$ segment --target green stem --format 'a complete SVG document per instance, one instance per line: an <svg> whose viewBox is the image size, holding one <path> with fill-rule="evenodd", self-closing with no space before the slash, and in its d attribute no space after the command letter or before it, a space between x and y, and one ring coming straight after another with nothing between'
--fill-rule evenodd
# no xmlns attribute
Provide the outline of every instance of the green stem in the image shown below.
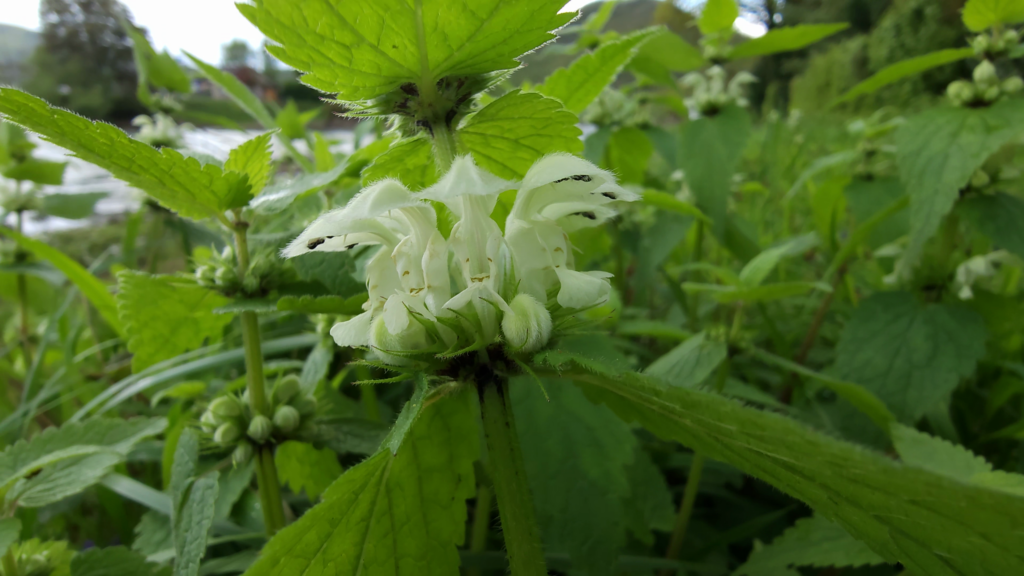
<svg viewBox="0 0 1024 576"><path fill-rule="evenodd" d="M30 339L29 304L27 282L27 276L23 273L18 273L16 278L17 292L19 303L20 328L19 330L24 363L26 372L32 364ZM23 213L20 209L17 213L16 230L20 236L23 231Z"/></svg>
<svg viewBox="0 0 1024 576"><path fill-rule="evenodd" d="M492 503L494 493L490 485L482 483L478 487L476 502L471 530L469 551L476 553L485 552L490 527ZM482 572L479 567L467 570L467 576L481 576Z"/></svg>
<svg viewBox="0 0 1024 576"><path fill-rule="evenodd" d="M266 395L260 334L258 321L255 311L243 311L240 316L250 405L254 414L260 414L271 417L269 404ZM256 457L257 461L256 471L259 494L267 533L271 536L284 527L284 518L280 487L271 447L266 444L257 449ZM249 255L247 241L246 224L236 224L234 228L239 277L244 279L249 267Z"/></svg>
<svg viewBox="0 0 1024 576"><path fill-rule="evenodd" d="M454 131L443 122L439 122L431 126L433 141L433 147L434 155L441 173L445 173L451 167L457 154L457 143Z"/></svg>
<svg viewBox="0 0 1024 576"><path fill-rule="evenodd" d="M2 562L5 576L20 576L20 571L18 567L16 559L13 552L13 548L9 547L2 559Z"/></svg>
<svg viewBox="0 0 1024 576"><path fill-rule="evenodd" d="M706 458L702 452L695 452L691 464L685 487L682 501L678 512L668 548L665 555L665 559L675 560L679 558L692 514L699 487L701 477ZM660 576L672 576L677 570L671 568L662 571Z"/></svg>
<svg viewBox="0 0 1024 576"><path fill-rule="evenodd" d="M482 417L494 489L512 576L545 576L547 572L534 505L527 480L523 459L507 389L507 380L497 378L493 381L480 383L480 400Z"/></svg>

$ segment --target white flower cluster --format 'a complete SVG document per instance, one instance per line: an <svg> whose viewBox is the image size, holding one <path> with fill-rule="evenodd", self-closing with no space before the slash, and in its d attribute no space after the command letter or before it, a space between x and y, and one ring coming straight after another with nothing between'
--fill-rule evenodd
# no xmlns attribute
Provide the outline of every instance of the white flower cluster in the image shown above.
<svg viewBox="0 0 1024 576"><path fill-rule="evenodd" d="M576 271L568 232L599 224L616 214L609 204L638 199L635 194L619 186L612 174L569 154L552 154L537 161L521 182L505 181L479 168L469 156L457 158L449 171L436 185L416 194L396 180L386 179L363 190L344 207L320 216L281 253L289 258L315 251L342 251L365 245L381 245L367 265L368 300L363 314L335 325L330 332L339 346L371 346L386 363L401 364L411 355L452 353L485 347L501 338L513 352L531 352L544 346L552 334L552 312L584 310L607 302L610 292L607 273ZM516 189L516 197L505 224L505 234L491 217L501 193ZM458 220L447 239L441 234L432 202L441 202Z"/></svg>
<svg viewBox="0 0 1024 576"><path fill-rule="evenodd" d="M732 104L742 107L746 107L750 104L745 95L746 86L758 81L757 77L746 71L739 72L726 84L726 70L718 65L709 68L705 73L693 72L684 76L681 81L682 86L690 90L690 96L684 100L688 110L700 112L703 116L711 115Z"/></svg>

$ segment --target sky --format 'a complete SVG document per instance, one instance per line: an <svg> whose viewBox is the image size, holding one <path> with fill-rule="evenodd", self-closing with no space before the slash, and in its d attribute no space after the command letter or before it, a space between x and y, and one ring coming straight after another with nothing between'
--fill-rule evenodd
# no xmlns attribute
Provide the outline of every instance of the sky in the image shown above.
<svg viewBox="0 0 1024 576"><path fill-rule="evenodd" d="M263 40L262 34L243 17L234 6L235 0L120 0L130 11L136 23L148 29L154 45L157 49L167 49L177 57L183 49L208 62L219 63L221 55L221 46L235 39L242 39L257 48ZM11 24L33 30L39 30L39 0L0 0L0 23ZM738 20L737 29L748 35L764 34L757 24ZM564 10L575 10L595 0L569 0ZM196 14L202 14L202 18L196 18Z"/></svg>

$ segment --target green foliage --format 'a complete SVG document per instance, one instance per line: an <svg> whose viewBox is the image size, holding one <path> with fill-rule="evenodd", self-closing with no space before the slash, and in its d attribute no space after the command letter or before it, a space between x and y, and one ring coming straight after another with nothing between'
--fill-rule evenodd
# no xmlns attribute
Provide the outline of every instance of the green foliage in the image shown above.
<svg viewBox="0 0 1024 576"><path fill-rule="evenodd" d="M455 548L464 539L465 499L476 493L472 462L478 457L476 418L472 406L473 396L462 393L435 402L421 411L395 452L386 448L347 471L323 495L323 501L272 539L246 575L351 574L384 572L394 574L450 574L458 570L459 558Z"/></svg>
<svg viewBox="0 0 1024 576"><path fill-rule="evenodd" d="M958 210L962 210L970 219L974 226L989 237L997 247L1006 249L1024 259L1024 228L1020 227L1020 222L1024 221L1024 202L1019 197L1004 193L990 194L972 196L963 200L958 206Z"/></svg>
<svg viewBox="0 0 1024 576"><path fill-rule="evenodd" d="M387 178L396 178L412 190L418 190L428 187L437 181L438 176L436 164L433 158L430 140L424 136L410 139L404 139L396 142L385 152L376 158L362 173L362 183L366 185Z"/></svg>
<svg viewBox="0 0 1024 576"><path fill-rule="evenodd" d="M576 126L577 120L575 115L562 109L561 104L556 100L539 95L513 90L489 104L466 120L459 128L458 136L465 149L473 155L478 165L498 176L507 179L522 178L533 163L545 154L558 151L575 153L582 151L583 144L579 139L581 132Z"/></svg>
<svg viewBox="0 0 1024 576"><path fill-rule="evenodd" d="M211 82L222 88L235 103L266 129L270 130L276 127L273 117L256 95L255 95L233 74L221 70L185 52L186 56L196 65L200 73Z"/></svg>
<svg viewBox="0 0 1024 576"><path fill-rule="evenodd" d="M55 185L62 185L66 163L45 161L32 158L28 158L24 161L2 169L2 176L9 179L33 182L38 184Z"/></svg>
<svg viewBox="0 0 1024 576"><path fill-rule="evenodd" d="M648 375L665 381L674 386L680 386L688 388L698 388L715 371L728 354L726 342L708 336L707 332L701 332L687 340L653 362L644 372Z"/></svg>
<svg viewBox="0 0 1024 576"><path fill-rule="evenodd" d="M171 148L164 148L160 151L129 137L122 131L108 124L93 122L69 112L50 106L40 99L10 88L0 88L0 117L38 133L47 140L72 152L75 156L108 170L116 177L146 192L164 206L184 216L197 219L210 217L221 218L224 210L238 205L239 199L247 195L250 187L244 176L233 172L224 172L215 165L202 165L195 159L185 157Z"/></svg>
<svg viewBox="0 0 1024 576"><path fill-rule="evenodd" d="M674 85L674 79L671 73L688 72L699 68L708 63L698 49L676 34L667 29L655 34L641 45L628 65L630 70L641 74L651 79L666 85Z"/></svg>
<svg viewBox="0 0 1024 576"><path fill-rule="evenodd" d="M802 519L767 546L755 550L746 563L733 572L731 576L768 576L777 574L779 570L801 566L820 568L834 567L839 568L883 564L884 560L863 543L853 538L840 526L820 516Z"/></svg>
<svg viewBox="0 0 1024 576"><path fill-rule="evenodd" d="M216 470L198 477L199 446L198 435L192 429L186 429L180 437L175 453L170 486L173 504L171 517L173 539L175 551L174 576L196 576L199 572L201 560L207 551L207 535L213 522L218 494L218 474Z"/></svg>
<svg viewBox="0 0 1024 576"><path fill-rule="evenodd" d="M231 151L224 165L226 171L248 175L251 195L259 194L270 178L271 162L271 144L270 139L273 134L268 132L249 140ZM238 208L246 205L243 203L237 206L228 206L228 208Z"/></svg>
<svg viewBox="0 0 1024 576"><path fill-rule="evenodd" d="M898 130L896 137L900 175L910 196L910 238L903 260L909 265L915 264L923 249L925 243L937 230L957 199L959 191L967 185L972 175L993 154L1009 142L1024 133L1024 102L1017 100L1007 100L984 109L940 108L917 115Z"/></svg>
<svg viewBox="0 0 1024 576"><path fill-rule="evenodd" d="M66 194L56 193L43 196L40 212L52 216L69 219L83 219L93 215L96 203L108 195L103 192L83 192L85 193Z"/></svg>
<svg viewBox="0 0 1024 576"><path fill-rule="evenodd" d="M843 23L837 24L824 24L802 25L774 29L769 31L761 37L746 41L732 49L729 53L729 59L735 59L767 55L798 50L819 42L824 39L847 29L850 25Z"/></svg>
<svg viewBox="0 0 1024 576"><path fill-rule="evenodd" d="M648 29L637 32L601 46L593 52L580 57L570 66L556 71L548 77L544 84L537 87L537 92L562 102L566 109L578 115L611 83L638 52L645 42L656 35L660 35L658 29Z"/></svg>
<svg viewBox="0 0 1024 576"><path fill-rule="evenodd" d="M736 0L708 0L705 4L698 22L698 26L701 32L705 35L720 33L724 31L731 31L735 21L739 16L739 10Z"/></svg>
<svg viewBox="0 0 1024 576"><path fill-rule="evenodd" d="M470 1L466 0L422 0L412 3L401 0L359 0L342 4L341 0L318 0L299 6L286 0L262 0L257 4L240 4L239 10L269 38L278 44L268 46L269 51L283 62L307 73L302 80L310 86L348 101L368 100L389 93L405 83L417 83L421 94L433 89L437 81L446 77L474 75L515 68L519 56L553 39L552 31L568 23L575 15L557 13L564 3L557 0L528 0L512 3L495 0Z"/></svg>
<svg viewBox="0 0 1024 576"><path fill-rule="evenodd" d="M294 441L288 441L278 446L274 458L275 463L282 483L290 486L294 493L304 491L311 500L318 498L342 473L342 467L338 462L336 454L330 448L318 449L307 443Z"/></svg>
<svg viewBox="0 0 1024 576"><path fill-rule="evenodd" d="M912 423L919 419L926 411L949 396L963 378L973 373L976 364L985 352L986 328L982 319L965 306L944 304L923 304L909 293L881 293L865 299L848 323L837 346L836 372L840 377L860 384L881 398L900 419Z"/></svg>
<svg viewBox="0 0 1024 576"><path fill-rule="evenodd" d="M182 279L169 276L155 276L139 272L123 271L118 275L119 287L117 298L118 309L128 336L128 348L133 353L132 366L136 372L185 352L219 340L223 329L233 318L229 315L215 314L214 310L229 303L228 299L213 291Z"/></svg>
<svg viewBox="0 0 1024 576"><path fill-rule="evenodd" d="M963 22L972 32L981 32L989 28L1007 24L1015 24L1024 21L1024 6L1014 0L968 0L963 10Z"/></svg>
<svg viewBox="0 0 1024 576"><path fill-rule="evenodd" d="M107 548L95 548L79 553L72 559L70 568L72 576L120 576L124 575L143 576L169 576L170 570L149 562L141 555L121 546L116 546Z"/></svg>
<svg viewBox="0 0 1024 576"><path fill-rule="evenodd" d="M975 56L972 48L960 48L958 49L947 49L904 60L885 67L869 78L853 87L834 103L836 104L852 100L860 96L872 93L884 87L903 79L915 76L932 69Z"/></svg>
<svg viewBox="0 0 1024 576"><path fill-rule="evenodd" d="M339 165L328 171L322 172L308 173L291 179L281 180L269 186L251 202L251 206L258 214L276 214L285 210L295 201L317 192L334 183L344 172L347 166Z"/></svg>

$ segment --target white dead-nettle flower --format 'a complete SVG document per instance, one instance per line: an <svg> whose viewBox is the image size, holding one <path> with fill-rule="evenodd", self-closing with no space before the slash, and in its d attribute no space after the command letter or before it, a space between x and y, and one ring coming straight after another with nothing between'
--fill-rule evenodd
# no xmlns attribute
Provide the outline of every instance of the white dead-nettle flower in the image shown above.
<svg viewBox="0 0 1024 576"><path fill-rule="evenodd" d="M699 112L703 115L713 114L725 107L734 104L741 107L747 107L749 103L746 97L746 86L758 81L757 77L747 71L741 71L726 83L726 71L720 66L713 66L703 73L699 72L690 73L684 76L681 81L682 87L690 90L690 96L684 100L690 110Z"/></svg>
<svg viewBox="0 0 1024 576"><path fill-rule="evenodd" d="M986 254L972 257L960 264L957 269L954 286L957 290L958 297L963 300L970 300L974 298L974 293L973 289L976 284L997 274L1001 265L1013 262L1017 259L1008 252L1000 250Z"/></svg>
<svg viewBox="0 0 1024 576"><path fill-rule="evenodd" d="M184 143L184 132L192 128L191 124L183 124L179 125L169 116L158 112L152 116L142 115L135 117L132 121L133 126L139 127L139 131L134 138L156 147L181 147Z"/></svg>
<svg viewBox="0 0 1024 576"><path fill-rule="evenodd" d="M507 182L479 168L469 156L459 157L438 184L416 194L395 180L383 180L363 190L343 208L326 213L315 221L281 253L289 258L315 251L342 251L365 245L381 246L367 266L368 301L363 314L334 326L330 332L340 346L369 346L375 348L383 361L399 365L416 353L444 354L489 345L502 337L513 352L529 352L543 347L550 338L553 324L549 306L579 311L605 303L610 291L606 273L575 271L568 231L599 224L615 214L609 204L618 200L632 201L638 197L616 183L613 175L569 154L554 154L538 160L521 182ZM503 234L491 216L502 192L518 190ZM440 233L431 201L443 203L458 219L447 241Z"/></svg>

